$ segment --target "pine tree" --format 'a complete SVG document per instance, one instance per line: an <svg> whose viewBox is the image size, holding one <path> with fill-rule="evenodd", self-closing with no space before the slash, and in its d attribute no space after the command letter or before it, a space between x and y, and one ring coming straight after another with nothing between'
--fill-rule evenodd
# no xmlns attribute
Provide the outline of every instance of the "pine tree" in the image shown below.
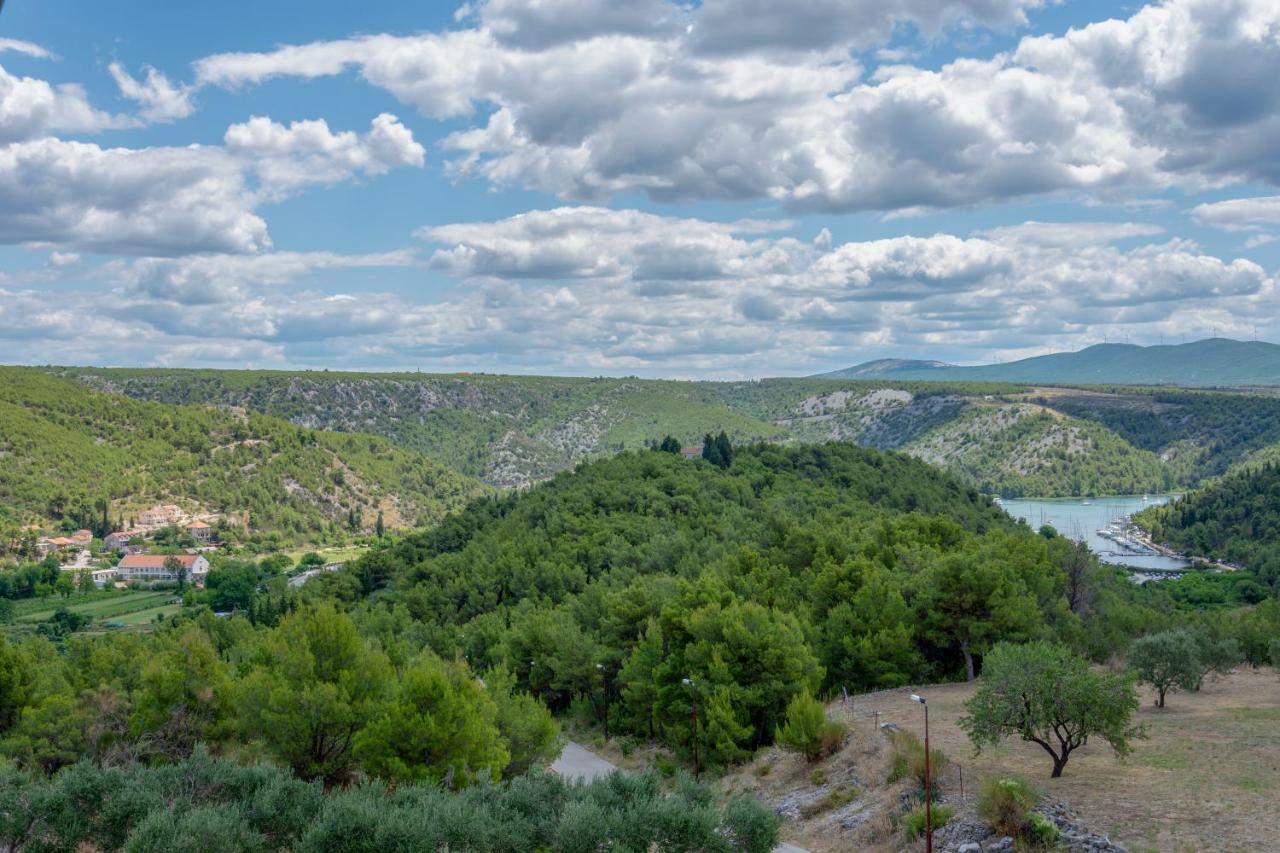
<svg viewBox="0 0 1280 853"><path fill-rule="evenodd" d="M709 432L704 437L702 453L703 459L719 467L724 467L721 454L720 448L715 439Z"/></svg>
<svg viewBox="0 0 1280 853"><path fill-rule="evenodd" d="M375 532L378 538L382 538L385 532L383 511L379 510L375 525Z"/></svg>

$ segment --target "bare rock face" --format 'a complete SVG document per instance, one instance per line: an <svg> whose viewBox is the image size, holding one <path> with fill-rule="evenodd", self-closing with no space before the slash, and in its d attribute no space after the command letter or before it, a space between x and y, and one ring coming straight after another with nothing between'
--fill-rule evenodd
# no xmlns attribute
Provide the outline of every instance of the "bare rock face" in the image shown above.
<svg viewBox="0 0 1280 853"><path fill-rule="evenodd" d="M934 833L934 847L942 853L1011 853L1017 848L1014 838L999 835L977 817L970 814L961 816ZM1079 853L1127 853L1126 848L1110 840L1109 836L1092 832L1081 823L1078 817L1065 803L1054 800L1046 800L1034 810L1051 821L1059 828L1060 836L1056 849Z"/></svg>

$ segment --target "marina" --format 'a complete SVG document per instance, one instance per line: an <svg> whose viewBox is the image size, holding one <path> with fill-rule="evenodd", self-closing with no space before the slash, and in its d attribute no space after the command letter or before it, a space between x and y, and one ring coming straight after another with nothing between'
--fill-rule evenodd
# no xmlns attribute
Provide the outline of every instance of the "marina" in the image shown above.
<svg viewBox="0 0 1280 853"><path fill-rule="evenodd" d="M1166 553L1149 543L1130 519L1133 515L1145 508L1162 505L1178 497L1172 495L1142 495L1060 499L1001 499L997 501L1012 517L1023 521L1035 530L1047 524L1062 534L1086 543L1104 562L1133 567L1140 570L1138 579L1143 580L1188 570L1193 565L1189 559Z"/></svg>

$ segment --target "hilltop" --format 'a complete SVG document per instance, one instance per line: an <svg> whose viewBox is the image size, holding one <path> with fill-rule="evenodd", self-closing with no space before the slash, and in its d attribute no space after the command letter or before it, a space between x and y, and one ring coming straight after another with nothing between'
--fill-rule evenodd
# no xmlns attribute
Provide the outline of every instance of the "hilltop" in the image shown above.
<svg viewBox="0 0 1280 853"><path fill-rule="evenodd" d="M874 376L881 379L1074 384L1173 385L1195 387L1280 386L1280 346L1264 342L1214 338L1182 344L1146 346L1123 344L1099 344L1074 352L1055 353L996 365L958 366L936 361L878 360L820 375L827 378L856 378Z"/></svg>
<svg viewBox="0 0 1280 853"><path fill-rule="evenodd" d="M110 520L125 518L154 503L170 501L190 509L247 521L251 532L279 534L287 539L315 539L339 527L346 535L371 529L380 510L388 527L428 524L486 491L482 484L375 435L325 433L252 411L224 407L164 405L91 390L82 385L33 370L0 368L0 521L8 525L50 525L65 520L87 527L103 516L102 500Z"/></svg>
<svg viewBox="0 0 1280 853"><path fill-rule="evenodd" d="M57 373L105 391L166 403L238 406L284 418L305 427L378 434L409 450L424 453L459 472L499 488L523 488L580 464L671 435L686 444L699 443L706 433L725 430L736 443L763 441L787 444L844 441L885 450L899 450L941 465L973 485L1008 496L1151 492L1189 484L1191 461L1206 451L1191 438L1165 459L1163 446L1131 443L1075 397L1071 414L1045 403L1036 389L1011 384L882 380L775 379L737 382L687 382L625 378L586 378L321 372L58 368ZM1110 402L1118 394L1105 394L1097 399Z"/></svg>

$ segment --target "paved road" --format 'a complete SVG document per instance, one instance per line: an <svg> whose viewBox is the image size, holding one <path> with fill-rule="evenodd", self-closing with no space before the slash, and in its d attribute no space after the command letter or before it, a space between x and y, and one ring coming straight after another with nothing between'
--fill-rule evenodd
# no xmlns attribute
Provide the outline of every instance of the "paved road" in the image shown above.
<svg viewBox="0 0 1280 853"><path fill-rule="evenodd" d="M569 742L555 762L551 766L551 770L569 780L581 780L589 782L598 777L607 775L616 769L615 765L575 742Z"/></svg>
<svg viewBox="0 0 1280 853"><path fill-rule="evenodd" d="M574 742L568 742L559 757L551 766L551 770L569 780L581 779L588 782L598 777L607 775L617 768L613 764L586 748ZM802 848L783 842L775 848L774 853L809 853Z"/></svg>

